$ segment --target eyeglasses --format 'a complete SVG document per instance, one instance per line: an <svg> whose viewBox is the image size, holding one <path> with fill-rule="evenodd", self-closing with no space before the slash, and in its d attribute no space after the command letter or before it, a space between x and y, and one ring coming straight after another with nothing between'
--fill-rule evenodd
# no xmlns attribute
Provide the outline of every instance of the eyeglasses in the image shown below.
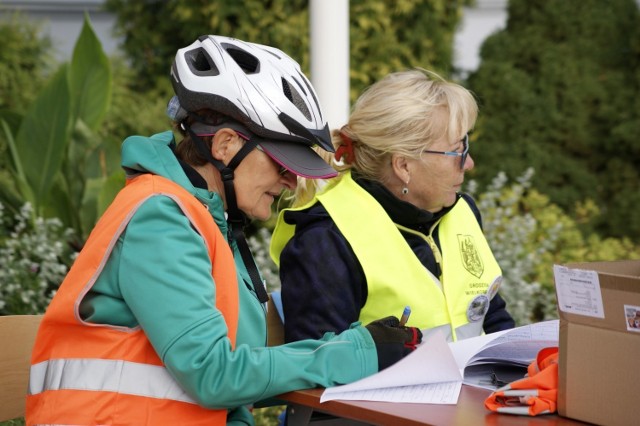
<svg viewBox="0 0 640 426"><path fill-rule="evenodd" d="M288 169L281 165L272 158L264 150L260 145L256 145L256 148L260 151L266 154L279 168L278 174L281 176L283 176L290 171Z"/></svg>
<svg viewBox="0 0 640 426"><path fill-rule="evenodd" d="M463 147L463 152L449 151L443 151L425 150L421 152L427 153L438 154L450 156L457 156L461 157L460 165L460 169L463 170L468 154L469 149L468 132L464 137L462 141Z"/></svg>

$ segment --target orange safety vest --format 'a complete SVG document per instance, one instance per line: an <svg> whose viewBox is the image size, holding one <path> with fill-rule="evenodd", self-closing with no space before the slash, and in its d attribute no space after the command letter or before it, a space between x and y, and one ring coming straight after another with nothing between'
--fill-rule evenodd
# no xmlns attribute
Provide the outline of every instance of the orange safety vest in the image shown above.
<svg viewBox="0 0 640 426"><path fill-rule="evenodd" d="M527 374L524 378L516 380L494 391L485 401L485 407L489 410L500 413L535 416L543 414L553 413L557 412L558 386L558 371L559 347L555 346L541 349L534 360L528 365Z"/></svg>
<svg viewBox="0 0 640 426"><path fill-rule="evenodd" d="M186 190L168 179L150 174L144 174L129 180L94 228L84 247L45 313L37 335L32 355L26 414L27 425L47 424L82 425L180 425L225 425L227 411L202 408L186 394L168 372L140 327L131 328L84 322L79 313L80 303L100 274L115 244L139 206L151 197L160 195L172 198L178 205L204 240L212 265L212 275L216 284L216 306L222 313L226 322L231 346L235 346L239 307L237 276L232 252L206 207Z"/></svg>

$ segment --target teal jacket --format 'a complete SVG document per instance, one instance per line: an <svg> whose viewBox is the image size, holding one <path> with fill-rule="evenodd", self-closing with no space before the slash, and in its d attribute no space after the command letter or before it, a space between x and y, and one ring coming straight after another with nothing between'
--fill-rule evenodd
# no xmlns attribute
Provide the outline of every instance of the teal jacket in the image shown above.
<svg viewBox="0 0 640 426"><path fill-rule="evenodd" d="M189 395L205 407L230 409L228 424L253 424L252 416L245 406L287 391L318 386L325 387L352 382L378 371L375 345L368 331L357 323L341 334L327 333L322 340L307 340L276 347L266 347L267 331L265 309L256 296L236 244L232 244L239 285L239 319L235 351L230 349L225 322L214 304L216 287L211 275L211 263L202 239L172 199L157 195L146 201L136 212L118 241L101 274L82 302L80 312L87 321L128 327L141 326L164 364ZM122 165L128 175L151 173L168 178L186 189L207 206L223 235L228 235L222 201L218 194L193 186L173 152L174 141L172 132L168 131L151 137L131 136L124 141L122 149Z"/></svg>

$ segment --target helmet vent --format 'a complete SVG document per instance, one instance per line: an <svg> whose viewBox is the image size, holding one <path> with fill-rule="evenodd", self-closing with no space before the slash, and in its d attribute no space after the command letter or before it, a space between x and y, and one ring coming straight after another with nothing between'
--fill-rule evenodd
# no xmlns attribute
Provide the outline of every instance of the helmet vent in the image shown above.
<svg viewBox="0 0 640 426"><path fill-rule="evenodd" d="M318 100L312 87L311 88L309 82L299 71L298 73L300 77L300 78L303 82L307 88L312 97L317 109L319 112L321 117L322 117L322 113L320 105Z"/></svg>
<svg viewBox="0 0 640 426"><path fill-rule="evenodd" d="M285 95L294 105L307 119L307 120L311 120L311 115L309 110L304 100L296 88L289 84L288 81L282 78L283 91Z"/></svg>
<svg viewBox="0 0 640 426"><path fill-rule="evenodd" d="M202 49L198 48L185 53L185 58L188 65L194 74L201 76L212 76L219 75L219 71L215 65L206 52Z"/></svg>
<svg viewBox="0 0 640 426"><path fill-rule="evenodd" d="M245 51L237 48L231 47L228 45L223 45L226 49L227 52L231 57L246 74L254 74L259 71L260 63L256 57Z"/></svg>

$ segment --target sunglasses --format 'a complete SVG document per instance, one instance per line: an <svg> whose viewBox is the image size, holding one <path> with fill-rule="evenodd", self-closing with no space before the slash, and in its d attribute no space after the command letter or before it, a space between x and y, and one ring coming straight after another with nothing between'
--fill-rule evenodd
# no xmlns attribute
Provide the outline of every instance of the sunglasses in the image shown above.
<svg viewBox="0 0 640 426"><path fill-rule="evenodd" d="M283 166L278 163L269 156L259 144L255 146L259 151L263 152L271 158L271 160L279 166L279 172L278 170L279 175L284 176L289 170ZM246 141L248 141L252 139L248 136L236 130L237 135L242 139ZM215 136L215 132L210 132L208 133L196 133L196 135L201 137L206 136Z"/></svg>
<svg viewBox="0 0 640 426"><path fill-rule="evenodd" d="M256 145L256 148L260 151L266 154L279 168L278 174L282 176L286 175L289 171L288 169L281 165L272 158L264 150L260 145Z"/></svg>

